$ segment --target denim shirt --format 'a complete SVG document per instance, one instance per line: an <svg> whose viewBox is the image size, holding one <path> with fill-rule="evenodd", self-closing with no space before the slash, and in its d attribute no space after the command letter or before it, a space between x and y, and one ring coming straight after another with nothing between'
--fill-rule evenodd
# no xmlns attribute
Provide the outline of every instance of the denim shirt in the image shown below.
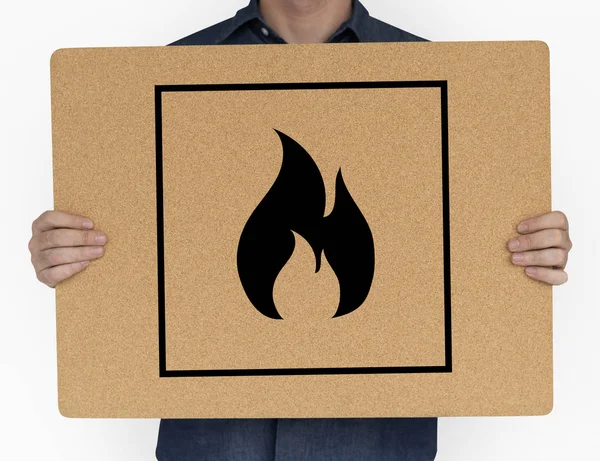
<svg viewBox="0 0 600 461"><path fill-rule="evenodd" d="M437 418L320 418L316 419L163 419L160 424L156 454L157 459L161 461L365 461L433 461L437 451ZM285 40L265 23L258 6L259 0L250 0L249 4L237 12L235 16L180 39L168 45L286 44ZM352 0L352 15L328 38L327 43L359 42L414 42L427 40L395 27L370 16L365 7L357 0Z"/></svg>

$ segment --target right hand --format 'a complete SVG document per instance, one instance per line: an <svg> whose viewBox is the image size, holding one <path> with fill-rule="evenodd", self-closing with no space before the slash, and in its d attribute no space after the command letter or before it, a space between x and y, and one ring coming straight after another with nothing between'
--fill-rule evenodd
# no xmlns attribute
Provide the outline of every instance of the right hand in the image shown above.
<svg viewBox="0 0 600 461"><path fill-rule="evenodd" d="M96 236L106 235L99 231L92 230L93 224L90 219L83 216L70 214L62 211L46 210L32 224L32 236L29 242L28 247L31 254L31 260L36 272L37 279L53 289L57 284L83 270L91 260L102 256L107 238L104 242L96 240ZM89 221L92 225L89 229L83 226L85 221ZM100 253L94 253L94 249L100 249Z"/></svg>

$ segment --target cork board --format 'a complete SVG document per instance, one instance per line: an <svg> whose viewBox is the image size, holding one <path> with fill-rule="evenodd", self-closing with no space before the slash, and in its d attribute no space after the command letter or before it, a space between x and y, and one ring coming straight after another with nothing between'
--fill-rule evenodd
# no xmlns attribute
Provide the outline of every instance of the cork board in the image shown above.
<svg viewBox="0 0 600 461"><path fill-rule="evenodd" d="M520 267L512 266L506 244L521 219L551 211L550 173L549 52L544 42L380 43L59 49L51 57L53 160L55 209L88 216L109 237L104 256L56 287L59 410L68 417L248 418L283 417L369 417L548 414L552 407L552 287L528 278Z"/></svg>

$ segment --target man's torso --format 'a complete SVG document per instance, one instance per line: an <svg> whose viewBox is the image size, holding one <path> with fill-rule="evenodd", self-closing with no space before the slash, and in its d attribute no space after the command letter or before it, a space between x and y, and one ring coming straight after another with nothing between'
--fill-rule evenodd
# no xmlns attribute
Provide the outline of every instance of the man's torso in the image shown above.
<svg viewBox="0 0 600 461"><path fill-rule="evenodd" d="M195 461L199 460L224 461L433 461L437 451L437 418L362 418L353 419L163 419L160 424L156 455L160 461ZM239 10L235 16L180 39L169 45L286 44L284 40L266 24L258 8L258 0L251 0L248 6ZM353 10L351 18L343 23L328 39L326 43L363 42L414 42L426 40L372 17L360 2L353 0Z"/></svg>

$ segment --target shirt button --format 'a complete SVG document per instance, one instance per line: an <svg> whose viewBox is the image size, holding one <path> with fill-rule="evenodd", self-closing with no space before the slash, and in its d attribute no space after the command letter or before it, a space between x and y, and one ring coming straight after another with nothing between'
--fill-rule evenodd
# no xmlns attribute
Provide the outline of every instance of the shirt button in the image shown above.
<svg viewBox="0 0 600 461"><path fill-rule="evenodd" d="M264 36L268 36L269 35L269 31L264 27L261 28L261 32L262 32Z"/></svg>

